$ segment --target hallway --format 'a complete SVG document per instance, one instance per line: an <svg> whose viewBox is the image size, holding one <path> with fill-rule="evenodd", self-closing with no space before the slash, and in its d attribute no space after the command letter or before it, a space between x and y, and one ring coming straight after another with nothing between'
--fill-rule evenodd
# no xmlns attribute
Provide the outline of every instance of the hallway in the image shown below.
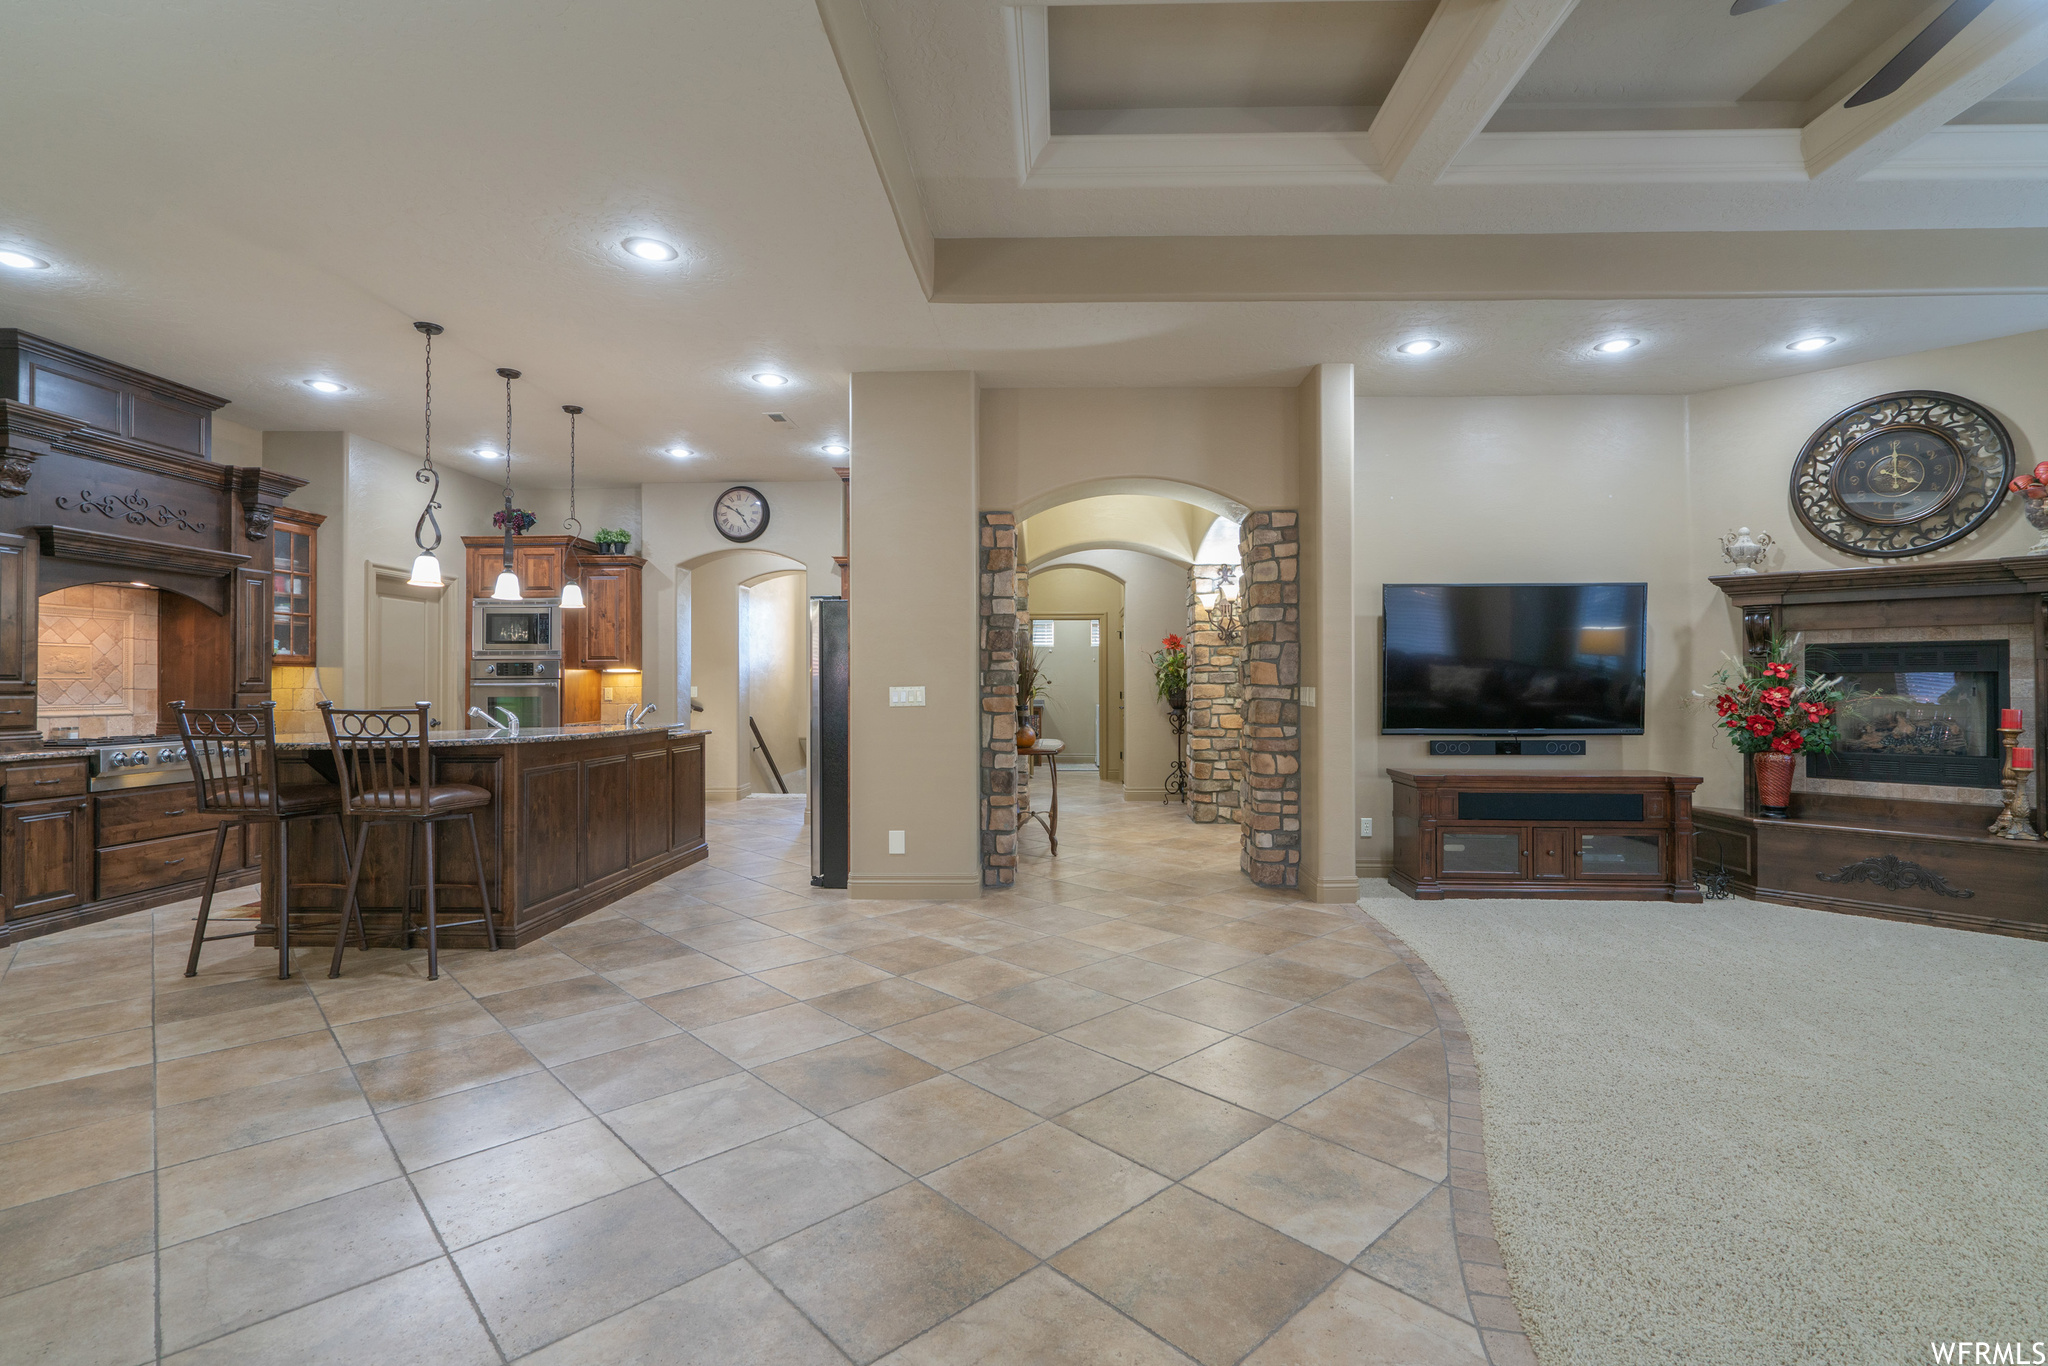
<svg viewBox="0 0 2048 1366"><path fill-rule="evenodd" d="M1234 828L1189 826L1183 807L1124 802L1116 785L1064 774L1061 857L1027 830L1016 891L960 904L862 902L808 887L801 798L760 797L711 808L713 858L518 952L450 954L431 985L418 953L352 953L338 982L311 960L282 983L267 952L215 945L195 981L180 976L191 904L28 942L0 962L0 1161L12 1174L0 1227L0 1335L38 1363L485 1362L919 1363L1477 1363L1529 1361L1520 1335L1476 1331L1493 1317L1483 1181L1453 1171L1447 1068L1429 999L1360 913L1255 891L1239 875ZM1476 1106L1461 1105L1460 1146L1476 1150Z"/></svg>

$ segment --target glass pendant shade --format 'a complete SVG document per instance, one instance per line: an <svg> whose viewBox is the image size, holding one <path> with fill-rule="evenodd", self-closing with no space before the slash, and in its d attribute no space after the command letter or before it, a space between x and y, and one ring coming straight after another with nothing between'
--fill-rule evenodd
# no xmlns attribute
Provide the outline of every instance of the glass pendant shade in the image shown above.
<svg viewBox="0 0 2048 1366"><path fill-rule="evenodd" d="M523 599L523 592L518 576L508 567L497 576L492 595L494 601L517 601Z"/></svg>
<svg viewBox="0 0 2048 1366"><path fill-rule="evenodd" d="M1203 591L1197 593L1197 598L1205 612L1213 611L1216 605L1218 595L1213 591Z"/></svg>
<svg viewBox="0 0 2048 1366"><path fill-rule="evenodd" d="M431 551L424 551L415 558L407 584L412 586L438 588L444 586L444 582L441 567L435 554Z"/></svg>
<svg viewBox="0 0 2048 1366"><path fill-rule="evenodd" d="M1218 588L1224 600L1236 600L1238 589L1238 585L1234 577L1226 577L1219 581Z"/></svg>
<svg viewBox="0 0 2048 1366"><path fill-rule="evenodd" d="M585 607L584 599L579 585L575 580L571 580L564 586L559 605L564 609L579 609Z"/></svg>

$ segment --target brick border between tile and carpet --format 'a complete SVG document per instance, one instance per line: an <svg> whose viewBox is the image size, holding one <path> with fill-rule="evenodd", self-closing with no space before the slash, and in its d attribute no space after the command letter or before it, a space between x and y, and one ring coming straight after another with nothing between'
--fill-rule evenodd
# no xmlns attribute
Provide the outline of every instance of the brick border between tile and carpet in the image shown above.
<svg viewBox="0 0 2048 1366"><path fill-rule="evenodd" d="M1519 1311L1511 1295L1494 1223L1487 1172L1479 1079L1469 1034L1448 990L1434 972L1403 940L1360 905L1369 926L1413 974L1433 1007L1445 1056L1449 1087L1449 1176L1454 1236L1466 1293L1491 1366L1539 1366Z"/></svg>

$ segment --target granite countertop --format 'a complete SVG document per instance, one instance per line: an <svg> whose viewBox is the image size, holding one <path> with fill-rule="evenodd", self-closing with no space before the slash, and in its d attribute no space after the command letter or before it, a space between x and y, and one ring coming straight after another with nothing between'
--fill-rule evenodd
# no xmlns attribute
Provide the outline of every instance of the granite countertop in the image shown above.
<svg viewBox="0 0 2048 1366"><path fill-rule="evenodd" d="M525 728L516 737L504 731L478 728L458 730L438 729L429 733L429 744L433 748L514 744L529 744L581 740L621 735L642 735L665 734L672 738L709 733L681 725L632 727L621 724L587 724L559 727ZM328 735L323 732L280 733L276 741L280 750L327 749L329 745Z"/></svg>
<svg viewBox="0 0 2048 1366"><path fill-rule="evenodd" d="M82 759L86 757L88 751L75 747L34 749L0 752L0 763L15 763L33 761L46 761L73 758Z"/></svg>

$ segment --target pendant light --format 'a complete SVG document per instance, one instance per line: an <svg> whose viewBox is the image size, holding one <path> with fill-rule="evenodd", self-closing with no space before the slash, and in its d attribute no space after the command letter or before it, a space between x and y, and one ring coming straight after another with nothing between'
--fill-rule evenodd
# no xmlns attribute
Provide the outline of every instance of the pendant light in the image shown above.
<svg viewBox="0 0 2048 1366"><path fill-rule="evenodd" d="M441 325L417 320L413 327L425 337L425 364L424 447L423 466L416 473L416 482L432 485L426 504L415 526L415 542L419 549L407 583L411 586L439 588L444 586L444 578L435 552L442 540L442 531L433 512L442 506L438 499L440 479L431 459L431 348L433 338L446 330ZM431 525L433 534L431 544L427 541L425 531Z"/></svg>
<svg viewBox="0 0 2048 1366"><path fill-rule="evenodd" d="M569 454L570 458L570 501L569 516L564 520L563 528L577 539L581 539L581 525L575 514L576 508L576 443L575 438L576 418L583 410L579 405L563 405L563 410L570 418ZM577 580L572 577L567 579L561 597L560 604L563 609L580 609L584 607L584 598ZM568 558L574 560L574 548L572 544Z"/></svg>
<svg viewBox="0 0 2048 1366"><path fill-rule="evenodd" d="M513 488L511 478L512 446L512 381L520 377L521 372L508 368L499 368L496 373L505 379L506 395L506 426L502 569L495 582L492 598L497 601L517 601L523 598L523 589L513 567Z"/></svg>

